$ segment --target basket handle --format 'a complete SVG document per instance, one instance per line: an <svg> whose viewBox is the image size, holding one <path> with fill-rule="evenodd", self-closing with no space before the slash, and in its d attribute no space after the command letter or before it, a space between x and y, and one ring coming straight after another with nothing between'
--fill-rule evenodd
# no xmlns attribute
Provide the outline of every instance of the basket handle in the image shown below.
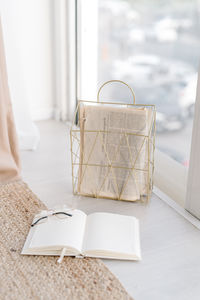
<svg viewBox="0 0 200 300"><path fill-rule="evenodd" d="M99 88L97 95L97 102L101 102L99 100L100 93L102 89L105 85L110 83L115 82L121 83L127 86L130 90L132 94L133 98L133 104L135 104L135 95L131 87L126 83L120 80L110 80L106 82Z"/></svg>

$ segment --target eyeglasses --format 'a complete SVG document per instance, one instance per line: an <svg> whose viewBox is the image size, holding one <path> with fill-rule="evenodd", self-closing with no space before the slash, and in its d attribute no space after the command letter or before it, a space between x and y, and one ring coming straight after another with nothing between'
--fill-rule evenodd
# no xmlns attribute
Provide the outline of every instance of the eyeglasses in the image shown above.
<svg viewBox="0 0 200 300"><path fill-rule="evenodd" d="M69 217L72 217L73 215L63 211L59 211L55 212L48 212L50 213L44 216L42 216L36 220L36 221L31 224L31 227L34 227L35 225L43 223L47 221L48 217L53 216L54 216L60 219L65 219Z"/></svg>

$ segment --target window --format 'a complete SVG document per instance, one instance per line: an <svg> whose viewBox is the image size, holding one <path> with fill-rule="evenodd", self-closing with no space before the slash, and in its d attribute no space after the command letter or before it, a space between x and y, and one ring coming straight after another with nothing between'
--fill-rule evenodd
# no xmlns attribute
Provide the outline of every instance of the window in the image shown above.
<svg viewBox="0 0 200 300"><path fill-rule="evenodd" d="M155 103L157 108L157 148L164 152L183 165L188 166L190 150L193 117L197 78L197 69L199 61L200 46L199 31L199 12L200 4L194 0L173 0L167 1L145 0L141 1L119 0L98 0L91 1L87 0L81 7L81 27L78 38L81 43L80 53L81 58L78 62L79 90L79 97L83 99L96 99L97 88L104 82L111 79L121 79L128 83L135 91L137 103ZM113 99L127 101L131 101L129 94L123 87L113 85L105 89L101 97L107 100Z"/></svg>
<svg viewBox="0 0 200 300"><path fill-rule="evenodd" d="M112 79L120 79L128 83L135 91L137 103L155 103L157 108L157 115L156 160L154 180L157 192L162 198L163 192L176 202L177 207L182 206L200 219L200 203L198 199L199 192L200 162L199 158L200 144L199 130L200 120L199 114L200 100L200 84L198 90L194 116L194 105L196 96L197 78L200 49L199 31L200 27L200 2L193 0L171 0L167 1L145 0L140 1L122 0L84 0L84 2L77 0L77 93L78 99L96 100L97 91L103 82ZM125 88L112 85L101 93L102 100L133 101ZM191 141L192 137L191 161L189 171L188 170ZM194 128L192 136L192 124Z"/></svg>

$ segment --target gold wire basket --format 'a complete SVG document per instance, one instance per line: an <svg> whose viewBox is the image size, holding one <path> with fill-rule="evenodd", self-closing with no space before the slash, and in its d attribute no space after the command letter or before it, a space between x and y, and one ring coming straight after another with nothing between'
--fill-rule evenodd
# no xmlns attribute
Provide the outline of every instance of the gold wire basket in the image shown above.
<svg viewBox="0 0 200 300"><path fill-rule="evenodd" d="M133 91L129 85L122 81L118 80L111 80L104 83L100 88L97 95L97 101L93 101L79 100L70 132L71 144L72 177L73 193L86 196L98 198L106 198L119 200L134 201L138 200L145 201L149 200L152 192L153 184L154 161L156 116L155 105L143 104L135 104L135 96ZM110 102L100 102L99 98L102 88L106 85L113 82L122 83L130 89L133 99L133 104Z"/></svg>

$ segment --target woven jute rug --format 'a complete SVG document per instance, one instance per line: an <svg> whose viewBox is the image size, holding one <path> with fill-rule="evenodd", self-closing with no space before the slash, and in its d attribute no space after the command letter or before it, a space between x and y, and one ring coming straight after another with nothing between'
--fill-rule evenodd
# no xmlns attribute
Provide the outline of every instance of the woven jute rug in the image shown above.
<svg viewBox="0 0 200 300"><path fill-rule="evenodd" d="M28 299L71 299L102 299L106 300L115 299L132 299L127 293L116 277L108 270L101 260L85 258L81 259L69 257L65 257L61 264L56 263L57 257L33 256L24 256L20 255L34 215L41 209L45 208L44 204L35 196L24 182L17 182L0 185L0 299L15 299L19 300Z"/></svg>

